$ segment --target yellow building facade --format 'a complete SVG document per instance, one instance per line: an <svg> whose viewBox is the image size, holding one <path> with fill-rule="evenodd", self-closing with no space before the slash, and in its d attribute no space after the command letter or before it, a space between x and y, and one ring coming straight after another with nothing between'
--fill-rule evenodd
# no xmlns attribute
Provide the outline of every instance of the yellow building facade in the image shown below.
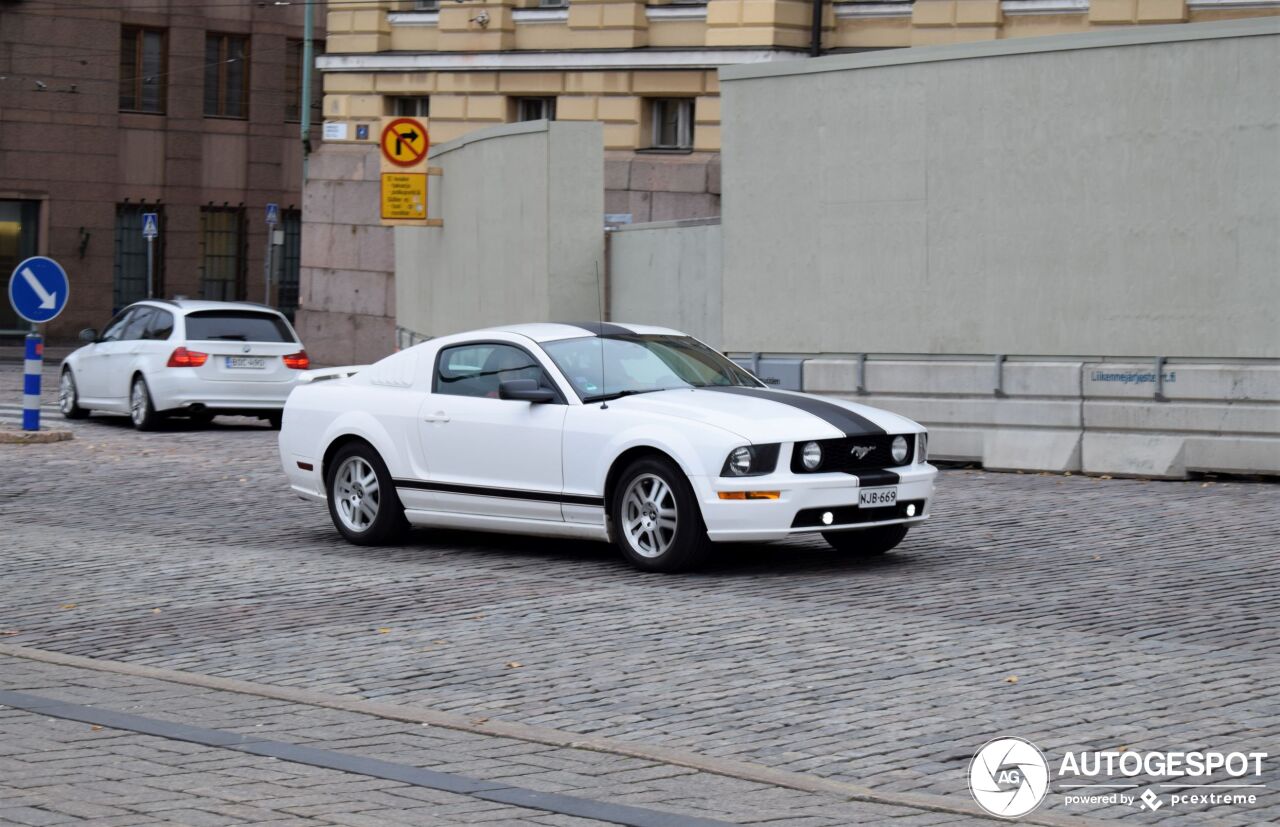
<svg viewBox="0 0 1280 827"><path fill-rule="evenodd" d="M409 114L428 117L435 144L484 126L547 116L562 120L602 121L607 149L621 151L716 152L721 144L717 67L750 61L805 59L812 45L814 4L808 0L711 0L707 2L610 0L357 0L329 3L327 54L321 58L327 123L372 124L384 115ZM1171 24L1280 13L1280 2L1261 0L920 0L911 2L822 2L820 47L823 53L1078 32L1096 28L1144 24ZM349 140L376 140L376 131L350 128L329 135L345 134Z"/></svg>

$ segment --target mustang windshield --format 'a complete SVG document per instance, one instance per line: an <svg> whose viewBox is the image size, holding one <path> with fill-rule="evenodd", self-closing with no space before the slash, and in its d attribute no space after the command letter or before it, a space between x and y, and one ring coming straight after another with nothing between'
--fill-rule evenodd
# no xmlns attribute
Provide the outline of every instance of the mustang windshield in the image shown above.
<svg viewBox="0 0 1280 827"><path fill-rule="evenodd" d="M581 399L590 402L633 394L680 388L716 386L737 386L760 387L759 383L745 371L723 356L689 337L631 334L577 338L544 343L543 348L570 382Z"/></svg>

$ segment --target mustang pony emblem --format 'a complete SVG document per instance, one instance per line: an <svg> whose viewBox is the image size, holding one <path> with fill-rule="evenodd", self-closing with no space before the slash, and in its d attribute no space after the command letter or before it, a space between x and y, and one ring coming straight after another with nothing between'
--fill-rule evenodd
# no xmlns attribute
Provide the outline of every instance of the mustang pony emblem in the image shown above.
<svg viewBox="0 0 1280 827"><path fill-rule="evenodd" d="M860 460L864 458L873 450L874 446L868 446L858 445L851 448L850 452L856 459Z"/></svg>

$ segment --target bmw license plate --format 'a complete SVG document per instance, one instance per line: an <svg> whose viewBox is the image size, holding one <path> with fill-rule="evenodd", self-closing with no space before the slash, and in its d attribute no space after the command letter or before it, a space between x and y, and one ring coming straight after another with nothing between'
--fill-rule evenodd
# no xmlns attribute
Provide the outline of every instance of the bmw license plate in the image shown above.
<svg viewBox="0 0 1280 827"><path fill-rule="evenodd" d="M891 506L896 504L898 490L896 486L876 487L859 489L859 508L871 508Z"/></svg>
<svg viewBox="0 0 1280 827"><path fill-rule="evenodd" d="M225 357L225 367L232 369L264 369L266 364L265 358L261 357L231 356Z"/></svg>

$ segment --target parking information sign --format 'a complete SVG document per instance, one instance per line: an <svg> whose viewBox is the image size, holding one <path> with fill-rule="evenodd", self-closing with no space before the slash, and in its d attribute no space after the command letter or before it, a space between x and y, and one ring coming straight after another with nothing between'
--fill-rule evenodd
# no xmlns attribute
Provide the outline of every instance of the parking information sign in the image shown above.
<svg viewBox="0 0 1280 827"><path fill-rule="evenodd" d="M22 261L15 269L9 281L9 296L11 304L20 317L32 323L45 323L57 317L66 306L69 292L69 283L66 273L58 263L49 258L37 256Z"/></svg>

